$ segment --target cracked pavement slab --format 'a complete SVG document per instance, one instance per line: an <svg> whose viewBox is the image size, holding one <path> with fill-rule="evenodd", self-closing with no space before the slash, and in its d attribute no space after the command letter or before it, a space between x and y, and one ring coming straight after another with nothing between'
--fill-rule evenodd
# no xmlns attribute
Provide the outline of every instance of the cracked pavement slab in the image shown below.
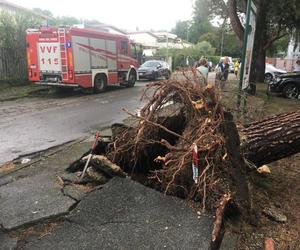
<svg viewBox="0 0 300 250"><path fill-rule="evenodd" d="M102 189L93 191L84 198L70 214L64 222L59 225L52 233L39 240L35 239L27 243L24 248L32 250L39 249L124 249L209 249L213 222L213 218L208 216L201 216L199 219L196 212L189 207L184 200L165 195L131 180L115 177L111 181L104 185Z"/></svg>
<svg viewBox="0 0 300 250"><path fill-rule="evenodd" d="M61 188L56 181L55 176L49 176L49 173L42 173L38 175L25 177L1 187L0 192L1 201L0 206L0 213L1 215L0 222L5 230L11 230L27 224L31 224L40 220L62 215L68 212L70 207L77 201L61 194Z"/></svg>
<svg viewBox="0 0 300 250"><path fill-rule="evenodd" d="M16 249L17 245L17 240L16 238L12 238L10 237L6 234L0 232L0 249L3 250L12 250Z"/></svg>
<svg viewBox="0 0 300 250"><path fill-rule="evenodd" d="M0 223L4 229L9 231L39 222L48 218L58 217L68 213L70 208L75 205L78 201L63 193L63 188L59 183L57 176L65 173L65 168L72 162L78 159L78 157L87 151L90 146L90 141L81 141L83 142L72 143L68 145L64 145L61 150L47 156L35 163L12 173L7 174L3 173L0 177ZM78 189L77 193L77 197L82 197L88 190Z"/></svg>

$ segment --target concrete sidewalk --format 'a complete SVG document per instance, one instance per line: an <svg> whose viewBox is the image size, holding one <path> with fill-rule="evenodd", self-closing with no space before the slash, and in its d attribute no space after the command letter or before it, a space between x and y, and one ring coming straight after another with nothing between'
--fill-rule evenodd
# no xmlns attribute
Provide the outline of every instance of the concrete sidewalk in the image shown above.
<svg viewBox="0 0 300 250"><path fill-rule="evenodd" d="M155 249L209 249L210 243L213 218L206 216L202 216L198 218L194 210L187 206L186 202L177 198L165 195L142 185L129 179L123 179L116 177L101 188L91 193L80 202L76 209L71 212L66 221L59 225L51 235L45 237L40 240L36 239L26 244L24 249L32 250L49 249L63 250L74 249Z"/></svg>
<svg viewBox="0 0 300 250"><path fill-rule="evenodd" d="M3 230L11 231L46 219L60 216L69 212L69 208L73 206L77 201L69 196L65 196L56 176L66 175L65 169L72 162L78 159L82 154L88 150L91 143L87 140L85 141L72 142L57 148L51 149L40 156L31 160L35 163L26 165L25 167L16 165L14 169L8 173L2 171L0 174L0 222Z"/></svg>
<svg viewBox="0 0 300 250"><path fill-rule="evenodd" d="M18 165L6 172L0 170L0 250L17 249L150 249L208 249L210 244L213 218L209 216L198 216L196 211L187 206L186 202L175 197L168 196L128 179L114 178L104 185L92 189L77 185L69 185L63 188L59 182L57 176L63 176L74 178L74 174L69 174L64 171L72 162L78 159L90 148L92 137L91 138L66 144L49 150L32 159L32 163L24 167ZM53 228L48 232L48 227ZM102 131L102 135L106 134Z"/></svg>

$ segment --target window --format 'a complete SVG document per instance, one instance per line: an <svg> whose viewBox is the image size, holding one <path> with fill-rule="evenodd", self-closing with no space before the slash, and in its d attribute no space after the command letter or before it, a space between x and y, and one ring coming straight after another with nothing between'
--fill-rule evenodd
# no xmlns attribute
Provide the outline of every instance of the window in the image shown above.
<svg viewBox="0 0 300 250"><path fill-rule="evenodd" d="M123 40L122 42L121 40L121 49L120 53L124 55L127 55L128 51L127 52L128 48L128 42Z"/></svg>

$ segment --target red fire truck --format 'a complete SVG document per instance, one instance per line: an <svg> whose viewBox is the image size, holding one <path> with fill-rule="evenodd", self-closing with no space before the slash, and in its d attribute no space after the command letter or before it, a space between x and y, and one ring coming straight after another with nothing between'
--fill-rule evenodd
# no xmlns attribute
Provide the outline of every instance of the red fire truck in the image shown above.
<svg viewBox="0 0 300 250"><path fill-rule="evenodd" d="M137 62L131 55L131 45L127 36L123 35L119 35L87 29L71 27L67 28L42 27L38 29L29 29L26 34L28 71L29 80L38 84L54 86L69 87L94 88L94 92L103 92L107 85L113 85L120 84L130 87L134 86L135 82L138 78L137 69Z"/></svg>

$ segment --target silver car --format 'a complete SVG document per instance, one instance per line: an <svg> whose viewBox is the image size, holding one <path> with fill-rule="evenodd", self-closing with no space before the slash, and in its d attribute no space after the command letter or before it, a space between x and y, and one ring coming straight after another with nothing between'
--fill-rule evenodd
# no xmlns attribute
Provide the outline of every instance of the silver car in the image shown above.
<svg viewBox="0 0 300 250"><path fill-rule="evenodd" d="M271 64L267 63L266 62L265 71L265 82L268 83L274 80L278 76L282 74L286 74L287 72L287 71L277 68Z"/></svg>

